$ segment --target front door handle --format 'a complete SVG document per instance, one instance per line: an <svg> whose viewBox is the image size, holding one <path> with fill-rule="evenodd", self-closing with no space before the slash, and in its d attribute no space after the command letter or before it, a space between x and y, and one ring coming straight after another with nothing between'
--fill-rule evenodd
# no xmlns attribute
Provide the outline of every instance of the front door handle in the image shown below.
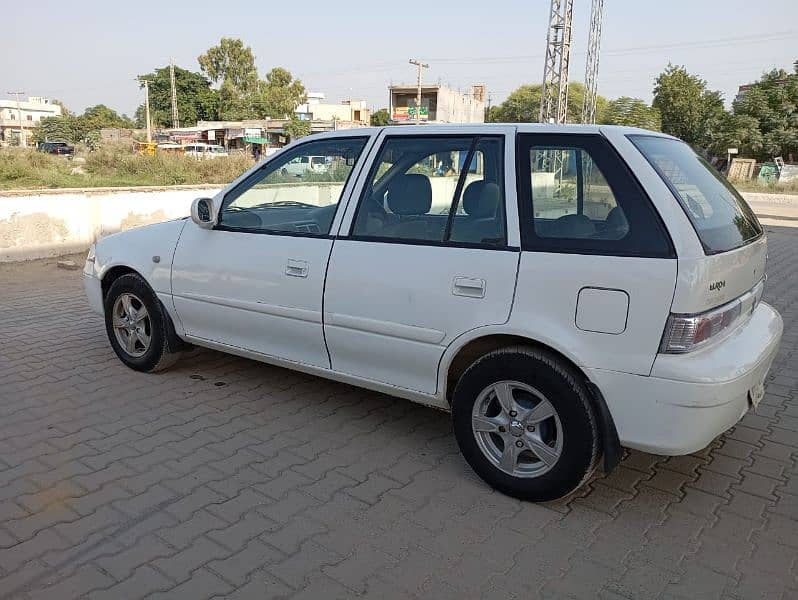
<svg viewBox="0 0 798 600"><path fill-rule="evenodd" d="M289 276L305 278L308 274L308 265L307 261L293 259L289 259L286 266L285 274Z"/></svg>
<svg viewBox="0 0 798 600"><path fill-rule="evenodd" d="M484 298L486 289L486 284L484 279L467 277L454 277L452 292L455 295L477 298Z"/></svg>

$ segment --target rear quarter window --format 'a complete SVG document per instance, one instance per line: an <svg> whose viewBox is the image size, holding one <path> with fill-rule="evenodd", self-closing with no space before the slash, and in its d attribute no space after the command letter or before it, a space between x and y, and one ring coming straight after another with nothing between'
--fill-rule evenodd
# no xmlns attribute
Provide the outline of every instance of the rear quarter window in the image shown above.
<svg viewBox="0 0 798 600"><path fill-rule="evenodd" d="M665 227L633 173L607 140L596 134L519 133L517 140L517 180L522 249L532 251L656 258L674 258L675 252Z"/></svg>
<svg viewBox="0 0 798 600"><path fill-rule="evenodd" d="M732 185L719 173L692 150L688 144L672 138L641 135L632 135L628 137L654 168L670 189L690 220L707 254L714 254L732 250L758 239L762 234L762 228L752 210Z"/></svg>

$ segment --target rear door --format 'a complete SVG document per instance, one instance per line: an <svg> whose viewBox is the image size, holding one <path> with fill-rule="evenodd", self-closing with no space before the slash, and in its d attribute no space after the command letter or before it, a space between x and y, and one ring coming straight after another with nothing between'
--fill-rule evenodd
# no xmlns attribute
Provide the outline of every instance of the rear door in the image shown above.
<svg viewBox="0 0 798 600"><path fill-rule="evenodd" d="M505 196L507 188L505 158L512 154L512 143L500 128L482 129L460 135L415 135L396 132L384 137L369 172L364 174L332 250L325 290L324 313L325 333L333 370L428 394L436 393L438 364L446 347L457 337L477 327L507 322L511 307L518 262L517 231L507 237Z"/></svg>

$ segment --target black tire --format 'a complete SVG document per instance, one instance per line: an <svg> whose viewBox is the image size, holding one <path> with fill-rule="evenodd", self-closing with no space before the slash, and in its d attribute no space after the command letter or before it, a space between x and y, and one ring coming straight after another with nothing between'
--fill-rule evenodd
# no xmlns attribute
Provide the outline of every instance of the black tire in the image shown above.
<svg viewBox="0 0 798 600"><path fill-rule="evenodd" d="M113 282L104 300L106 330L110 344L121 361L130 368L142 372L155 372L167 369L180 357L180 349L170 347L168 331L171 324L167 313L155 294L144 279L136 273L130 273L119 277ZM113 327L113 311L117 300L124 294L132 294L146 309L148 316L147 329L150 341L144 352L139 356L132 356L121 344Z"/></svg>
<svg viewBox="0 0 798 600"><path fill-rule="evenodd" d="M457 441L464 458L472 468L484 481L497 490L510 496L529 501L551 501L568 495L585 483L596 467L601 452L597 421L583 377L551 353L528 347L514 347L494 351L477 360L461 377L454 391L452 406L453 425ZM563 439L559 456L545 472L527 477L515 476L501 469L490 460L480 447L477 434L472 425L472 412L483 391L492 385L504 381L515 381L538 390L555 409ZM496 435L508 437L505 433Z"/></svg>

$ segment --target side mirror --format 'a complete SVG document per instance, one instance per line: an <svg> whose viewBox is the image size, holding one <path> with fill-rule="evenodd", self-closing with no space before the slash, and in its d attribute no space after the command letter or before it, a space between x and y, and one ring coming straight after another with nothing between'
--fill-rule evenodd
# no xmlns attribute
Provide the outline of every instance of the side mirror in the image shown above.
<svg viewBox="0 0 798 600"><path fill-rule="evenodd" d="M191 217L194 223L200 227L206 229L211 229L215 223L215 216L213 210L213 201L209 198L197 198L192 202L191 209Z"/></svg>

